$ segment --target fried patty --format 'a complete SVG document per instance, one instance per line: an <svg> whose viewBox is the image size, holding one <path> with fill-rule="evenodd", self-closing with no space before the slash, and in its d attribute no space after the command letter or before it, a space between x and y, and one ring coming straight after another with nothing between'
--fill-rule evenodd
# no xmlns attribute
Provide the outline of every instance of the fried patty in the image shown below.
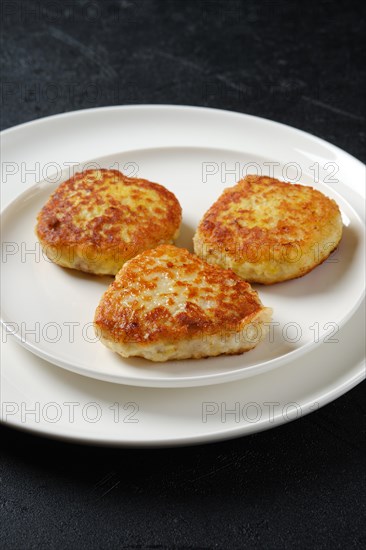
<svg viewBox="0 0 366 550"><path fill-rule="evenodd" d="M311 187L288 183L271 178L251 175L244 178L233 187L226 189L205 214L200 222L194 238L194 249L196 254L211 264L215 264L231 269L246 281L267 284L275 283L299 277L307 273L323 262L337 246L342 236L342 222L340 210L336 202Z"/></svg>
<svg viewBox="0 0 366 550"><path fill-rule="evenodd" d="M182 214L181 207L176 197L163 186L143 179L128 177L116 170L100 169L85 171L76 175L59 186L42 209L37 218L36 233L47 256L56 263L62 266L96 274L116 274L125 262L146 249L153 248L162 243L172 243L178 236Z"/></svg>
<svg viewBox="0 0 366 550"><path fill-rule="evenodd" d="M103 296L96 311L94 322L96 333L105 345L123 357L140 356L153 361L164 361L174 359L196 358L226 354L238 354L255 347L264 337L268 328L265 324L270 321L272 310L263 306L256 292L244 281L230 270L208 264L186 250L170 245L162 245L152 250L145 251L125 264Z"/></svg>

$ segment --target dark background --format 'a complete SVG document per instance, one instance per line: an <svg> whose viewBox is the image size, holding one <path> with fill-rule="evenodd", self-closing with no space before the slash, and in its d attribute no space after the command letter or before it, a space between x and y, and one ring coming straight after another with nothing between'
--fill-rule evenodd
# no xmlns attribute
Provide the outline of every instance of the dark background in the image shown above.
<svg viewBox="0 0 366 550"><path fill-rule="evenodd" d="M2 129L40 117L73 110L116 104L160 103L202 105L253 114L289 124L326 139L365 162L365 61L364 57L365 11L358 2L305 2L266 0L255 2L203 0L10 1L2 1ZM0 427L0 547L5 548L312 548L364 548L366 544L365 511L365 382L332 404L311 415L271 431L233 441L192 448L156 450L128 450L89 448L46 440Z"/></svg>

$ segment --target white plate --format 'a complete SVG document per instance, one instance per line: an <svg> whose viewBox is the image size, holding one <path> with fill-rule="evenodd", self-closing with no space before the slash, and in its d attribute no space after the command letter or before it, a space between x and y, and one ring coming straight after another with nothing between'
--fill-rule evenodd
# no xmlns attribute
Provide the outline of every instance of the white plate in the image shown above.
<svg viewBox="0 0 366 550"><path fill-rule="evenodd" d="M55 367L31 354L5 336L0 369L1 420L9 425L50 436L65 438L80 442L146 446L207 442L243 435L270 428L315 410L346 392L365 377L363 344L365 331L363 310L359 308L336 336L337 342L322 343L298 359L264 374L231 383L200 388L170 389L132 388L88 379ZM63 168L65 162L76 162L114 152L148 148L152 133L144 133L144 128L154 128L154 145L163 147L167 127L171 132L170 145L202 147L211 135L212 147L246 151L255 155L260 151L265 157L271 149L276 158L284 162L286 158L298 163L305 172L317 160L322 178L327 172L323 170L325 162L335 162L339 167L335 188L340 190L342 196L362 217L365 191L364 166L346 153L319 139L294 129L254 117L200 108L156 107L105 108L52 117L17 127L2 133L3 184L2 189L2 205L8 204L33 184L43 178L42 171L50 166ZM173 131L175 123L192 129L191 136L183 132L184 140ZM124 132L126 120L136 119L136 125L130 135ZM231 132L222 134L223 127L227 127ZM230 409L238 411L241 415L230 414ZM33 167L34 173L25 172Z"/></svg>
<svg viewBox="0 0 366 550"><path fill-rule="evenodd" d="M264 304L274 308L273 324L268 339L254 350L244 355L155 364L142 359L124 359L111 352L96 340L92 325L95 309L102 294L112 279L108 277L100 278L61 268L46 260L34 235L35 217L50 194L62 180L70 176L70 169L61 171L75 156L59 163L60 171L50 159L47 166L40 164L40 173L48 179L23 192L8 206L3 215L2 237L5 245L2 292L2 315L10 330L30 351L55 364L83 375L116 383L155 387L186 387L226 382L258 374L292 361L326 338L336 339L339 328L357 308L364 293L364 226L352 206L359 199L347 183L355 178L355 167L344 182L339 181L331 186L322 180L331 178L320 170L335 157L331 145L324 158L324 143L320 146L314 137L310 156L305 164L303 134L292 129L250 117L202 109L144 107L118 109L122 133L132 137L134 148L123 143L126 150L73 167L74 172L92 165L106 168L117 167L131 175L137 175L162 183L175 193L183 206L183 231L177 244L192 249L192 237L202 215L226 186L234 184L244 173L258 171L269 174L270 162L275 162L274 175L313 185L336 200L341 208L344 222L344 235L340 246L330 259L304 278L268 287L257 287ZM64 123L69 116L53 119L53 127L44 129L50 140L71 139L66 135L70 128ZM85 112L73 114L75 125L91 125L90 118L98 117L98 110L89 113L85 121ZM84 157L90 152L81 139L75 150ZM46 136L36 131L43 122L36 122L34 128L42 142ZM331 167L334 174L337 163L334 159ZM29 126L18 129L22 135ZM104 113L108 120L110 112L108 108ZM318 173L320 182L312 182ZM113 131L116 121L109 121ZM12 131L4 134L12 137Z"/></svg>
<svg viewBox="0 0 366 550"><path fill-rule="evenodd" d="M142 388L112 384L83 377L56 367L35 356L11 340L2 349L1 383L0 390L1 411L0 420L9 426L47 436L85 443L142 447L204 443L246 435L272 428L310 413L342 395L365 378L365 366L363 354L364 326L364 310L360 309L338 334L339 342L320 345L296 361L261 375L234 382L206 387L174 389Z"/></svg>

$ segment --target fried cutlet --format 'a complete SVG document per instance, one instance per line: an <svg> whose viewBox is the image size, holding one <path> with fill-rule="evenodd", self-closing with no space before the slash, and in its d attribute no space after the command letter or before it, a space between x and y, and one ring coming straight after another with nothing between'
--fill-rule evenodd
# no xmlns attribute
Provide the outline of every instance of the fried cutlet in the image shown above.
<svg viewBox="0 0 366 550"><path fill-rule="evenodd" d="M165 361L175 359L198 358L223 354L238 354L253 348L265 337L271 317L272 310L263 306L255 290L230 270L208 264L186 250L170 245L162 245L152 250L145 251L125 264L103 296L96 311L94 323L97 334L105 345L123 357L138 356L154 361Z"/></svg>
<svg viewBox="0 0 366 550"><path fill-rule="evenodd" d="M142 179L128 177L116 170L104 169L83 171L63 183L56 189L40 212L37 219L36 233L47 256L56 263L62 266L96 274L116 274L125 262L141 252L163 243L172 243L178 236L182 214L180 205L174 194L161 185Z"/></svg>
<svg viewBox="0 0 366 550"><path fill-rule="evenodd" d="M267 284L275 283L299 277L307 273L323 262L338 245L342 235L342 220L339 208L335 201L311 187L284 182L273 178L257 176L247 176L233 187L226 189L205 214L200 222L194 238L194 249L196 254L211 264L215 264L231 269L246 281Z"/></svg>

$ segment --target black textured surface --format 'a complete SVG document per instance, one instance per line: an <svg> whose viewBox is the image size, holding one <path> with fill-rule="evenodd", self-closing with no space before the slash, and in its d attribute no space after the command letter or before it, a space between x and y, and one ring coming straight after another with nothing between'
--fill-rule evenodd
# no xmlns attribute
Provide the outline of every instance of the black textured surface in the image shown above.
<svg viewBox="0 0 366 550"><path fill-rule="evenodd" d="M204 0L157 1L150 0L2 1L2 129L46 115L110 104L161 103L204 105L255 114L295 126L330 141L364 161L366 157L364 121L365 66L364 54L365 12L360 3L327 1L302 3L270 0L255 2ZM86 448L42 439L1 427L0 496L0 547L6 548L364 548L366 544L365 513L365 383L331 404L308 417L274 430L229 442L185 449L145 451Z"/></svg>

